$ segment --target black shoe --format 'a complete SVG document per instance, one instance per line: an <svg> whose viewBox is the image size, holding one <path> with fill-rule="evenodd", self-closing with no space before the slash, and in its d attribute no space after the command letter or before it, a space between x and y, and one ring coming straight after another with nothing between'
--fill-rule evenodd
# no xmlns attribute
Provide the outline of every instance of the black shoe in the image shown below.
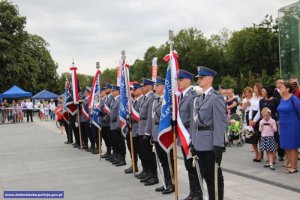
<svg viewBox="0 0 300 200"><path fill-rule="evenodd" d="M193 196L191 200L203 200L202 196Z"/></svg>
<svg viewBox="0 0 300 200"><path fill-rule="evenodd" d="M278 161L283 161L283 157L278 157Z"/></svg>
<svg viewBox="0 0 300 200"><path fill-rule="evenodd" d="M117 167L126 165L126 163L125 158L121 158L119 162L115 165Z"/></svg>
<svg viewBox="0 0 300 200"><path fill-rule="evenodd" d="M150 178L151 180L151 176L147 174L146 176L145 174L145 177L141 179L140 180L141 183L146 183Z"/></svg>
<svg viewBox="0 0 300 200"><path fill-rule="evenodd" d="M101 158L105 158L105 159L111 156L111 153L109 152L107 152L103 155L101 155Z"/></svg>
<svg viewBox="0 0 300 200"><path fill-rule="evenodd" d="M167 187L163 192L162 190L162 194L169 194L174 192L174 187L171 181L167 186Z"/></svg>
<svg viewBox="0 0 300 200"><path fill-rule="evenodd" d="M133 173L133 168L131 165L131 167L125 170L124 171L125 174L129 174ZM139 172L138 171L138 167L136 165L135 169L135 173Z"/></svg>
<svg viewBox="0 0 300 200"><path fill-rule="evenodd" d="M105 159L105 160L110 161L113 157L113 153L112 155L106 158Z"/></svg>
<svg viewBox="0 0 300 200"><path fill-rule="evenodd" d="M67 141L65 142L63 143L65 144L70 144L72 142Z"/></svg>
<svg viewBox="0 0 300 200"><path fill-rule="evenodd" d="M133 173L133 167L132 166L130 167L129 168L124 170L124 173L127 174Z"/></svg>
<svg viewBox="0 0 300 200"><path fill-rule="evenodd" d="M143 179L149 176L149 175L146 171L145 173L141 175L138 179L142 180Z"/></svg>
<svg viewBox="0 0 300 200"><path fill-rule="evenodd" d="M253 162L261 162L261 159L253 159Z"/></svg>
<svg viewBox="0 0 300 200"><path fill-rule="evenodd" d="M95 148L91 148L93 147L86 149L87 152L93 152Z"/></svg>
<svg viewBox="0 0 300 200"><path fill-rule="evenodd" d="M116 165L117 164L121 161L120 160L119 156L116 156L114 160L113 159L112 164Z"/></svg>
<svg viewBox="0 0 300 200"><path fill-rule="evenodd" d="M163 192L165 190L164 186L162 186L157 188L154 190L157 192Z"/></svg>
<svg viewBox="0 0 300 200"><path fill-rule="evenodd" d="M117 158L117 155L115 154L113 154L109 159L108 161L110 162L114 162Z"/></svg>
<svg viewBox="0 0 300 200"><path fill-rule="evenodd" d="M147 172L143 169L144 170L140 173L135 175L135 176L137 179L141 179L141 177L144 177L146 173Z"/></svg>
<svg viewBox="0 0 300 200"><path fill-rule="evenodd" d="M95 154L99 154L99 150L97 149L95 149L90 153Z"/></svg>
<svg viewBox="0 0 300 200"><path fill-rule="evenodd" d="M192 200L194 196L193 195L191 192L185 199L182 200Z"/></svg>
<svg viewBox="0 0 300 200"><path fill-rule="evenodd" d="M88 149L88 146L87 145L83 145L82 149Z"/></svg>
<svg viewBox="0 0 300 200"><path fill-rule="evenodd" d="M159 182L157 177L151 177L147 182L146 181L144 185L146 186L150 186L156 184L160 183Z"/></svg>
<svg viewBox="0 0 300 200"><path fill-rule="evenodd" d="M77 143L74 143L73 146L74 148L78 148L78 147Z"/></svg>

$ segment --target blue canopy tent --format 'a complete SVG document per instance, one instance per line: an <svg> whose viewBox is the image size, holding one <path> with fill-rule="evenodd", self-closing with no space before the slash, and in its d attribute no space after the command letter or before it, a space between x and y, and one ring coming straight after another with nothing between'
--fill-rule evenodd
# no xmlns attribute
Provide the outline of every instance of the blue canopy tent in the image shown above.
<svg viewBox="0 0 300 200"><path fill-rule="evenodd" d="M32 96L32 93L30 92L25 91L17 86L15 85L8 90L2 94L2 97L3 99L8 98L15 98L30 97Z"/></svg>
<svg viewBox="0 0 300 200"><path fill-rule="evenodd" d="M45 90L43 90L32 97L34 99L44 99L46 100L55 99L59 96L51 92L44 89Z"/></svg>
<svg viewBox="0 0 300 200"><path fill-rule="evenodd" d="M63 94L59 95L59 98L64 98L65 97L65 93L61 93Z"/></svg>

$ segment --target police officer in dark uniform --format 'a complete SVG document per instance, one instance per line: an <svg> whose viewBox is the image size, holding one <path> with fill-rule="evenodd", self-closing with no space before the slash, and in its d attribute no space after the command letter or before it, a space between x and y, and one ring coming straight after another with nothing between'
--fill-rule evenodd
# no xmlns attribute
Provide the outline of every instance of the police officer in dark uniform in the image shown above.
<svg viewBox="0 0 300 200"><path fill-rule="evenodd" d="M92 133L90 123L89 110L88 106L88 102L90 94L91 88L87 86L85 89L83 99L84 97L82 104L81 102L80 116L81 130L83 142L83 149L87 149L85 150L91 152L94 148L95 150L95 144L92 137ZM88 148L88 140L90 140L91 146L92 147Z"/></svg>
<svg viewBox="0 0 300 200"><path fill-rule="evenodd" d="M100 105L100 116L102 132L102 136L106 146L107 150L105 154L100 157L107 159L105 160L111 160L112 158L111 150L112 146L111 143L112 143L111 139L110 126L110 119L109 112L111 103L114 98L113 97L111 93L112 87L112 85L108 83L107 82L104 88L104 92L105 94L103 98L101 98Z"/></svg>
<svg viewBox="0 0 300 200"><path fill-rule="evenodd" d="M78 121L77 114L73 115L70 114L70 124L73 134L74 132L75 143L73 143L73 147L76 148L80 149L80 141L79 130Z"/></svg>
<svg viewBox="0 0 300 200"><path fill-rule="evenodd" d="M193 102L196 96L196 94L191 85L191 82L194 76L193 74L187 71L179 69L178 80L178 85L179 87L182 91L179 104L179 111L180 117L184 126L190 135L191 128L190 130L190 125L192 116L192 112ZM179 139L177 145L181 147L184 159L185 166L188 173L189 184L190 188L190 193L188 197L185 199L192 199L195 195L197 193L201 193L198 178L196 173L193 173L192 159L187 159L186 155Z"/></svg>
<svg viewBox="0 0 300 200"><path fill-rule="evenodd" d="M110 121L110 127L112 139L112 145L114 150L115 158L112 163L116 166L121 166L126 165L125 157L126 153L125 139L121 132L120 123L119 113L120 103L120 87L114 85L112 88L112 95L114 98L112 102L111 101Z"/></svg>
<svg viewBox="0 0 300 200"><path fill-rule="evenodd" d="M154 99L155 101L155 96L153 92L153 87L155 83L155 82L149 79L143 78L143 80L141 84L143 86L142 88L144 96L143 100L140 107L140 111L139 113L140 115L139 128L138 132L140 145L140 153L143 169L142 175L137 177L141 179L140 182L144 183L145 186L153 185L158 183L159 182L157 176L157 167L155 155L152 151L152 145L150 144L151 134L151 130L150 126L147 126L147 121L152 119L148 117L148 113L152 111L152 106Z"/></svg>
<svg viewBox="0 0 300 200"><path fill-rule="evenodd" d="M197 155L199 159L198 161L201 173L206 182L208 190L209 198L211 200L223 200L224 196L224 182L222 172L220 167L222 158L222 154L224 150L224 135L226 131L226 110L224 98L212 87L213 80L217 73L209 68L203 67L198 67L198 84L203 90L203 94L195 98L193 108L193 115L191 121L191 145L190 150L193 155ZM202 199L201 194L193 199ZM218 191L218 197L215 197L215 189ZM217 181L218 188L215 187L215 181Z"/></svg>
<svg viewBox="0 0 300 200"><path fill-rule="evenodd" d="M135 164L134 162L135 167L135 171L138 172L137 161L137 155L139 151L138 140L137 141L138 129L138 124L140 120L139 115L140 106L142 102L143 98L142 87L139 83L135 83L132 87L133 91L132 91L134 99L133 103L132 104L132 114L131 112L132 131L134 154L134 158ZM131 154L130 135L131 134L127 134L126 136L127 146L130 153ZM133 166L130 167L124 171L127 174L133 173Z"/></svg>
<svg viewBox="0 0 300 200"><path fill-rule="evenodd" d="M65 128L66 133L67 137L67 142L66 140L65 144L72 144L73 142L73 135L70 122L70 115L69 113L65 111L64 113L63 111L63 120L62 118L63 125Z"/></svg>
<svg viewBox="0 0 300 200"><path fill-rule="evenodd" d="M92 118L93 118L92 112L91 110L90 121L91 119L92 128L92 132L93 138L96 144L96 148L92 151L90 152L93 154L99 154L99 139L100 135L99 134L99 130L97 126L95 126L95 125ZM101 100L106 96L105 91L103 87L100 87L100 97L98 97L98 95L95 96L95 98L99 98L99 102L97 100L96 102L98 103L95 103L94 107L100 108L98 109L101 110L101 104ZM99 116L100 114L100 124L102 127L101 120L101 112L100 110ZM103 133L102 136L103 138ZM101 140L100 142L102 142Z"/></svg>
<svg viewBox="0 0 300 200"><path fill-rule="evenodd" d="M163 148L162 148L158 142L158 131L160 120L162 103L163 99L164 91L165 80L160 77L156 77L156 98L151 107L152 107L151 112L148 113L148 119L152 119L151 120L147 120L147 123L151 123L146 125L150 127L152 142L154 143L157 155L160 163L161 163L163 171L164 176L164 180L166 187L162 186L155 189L155 191L160 192L162 192L162 194L169 194L175 191L174 190L174 189L172 181L172 176L170 171L170 167L173 168L173 155L172 150L171 150L169 158L170 158L170 162L171 166L169 166L169 163L167 154Z"/></svg>

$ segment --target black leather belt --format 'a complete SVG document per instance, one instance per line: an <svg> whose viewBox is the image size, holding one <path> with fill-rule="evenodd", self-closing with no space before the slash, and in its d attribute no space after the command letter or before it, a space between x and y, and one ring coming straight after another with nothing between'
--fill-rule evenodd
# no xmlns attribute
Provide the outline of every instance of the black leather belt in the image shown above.
<svg viewBox="0 0 300 200"><path fill-rule="evenodd" d="M159 125L159 122L156 122L153 124L158 125Z"/></svg>
<svg viewBox="0 0 300 200"><path fill-rule="evenodd" d="M211 126L202 125L200 126L196 126L196 128L198 131L207 130L211 130L214 128Z"/></svg>

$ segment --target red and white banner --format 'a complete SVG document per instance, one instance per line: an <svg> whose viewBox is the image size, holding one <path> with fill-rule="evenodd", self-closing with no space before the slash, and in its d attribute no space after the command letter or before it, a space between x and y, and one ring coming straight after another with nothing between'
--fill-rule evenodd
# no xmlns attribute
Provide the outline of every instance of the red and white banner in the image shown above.
<svg viewBox="0 0 300 200"><path fill-rule="evenodd" d="M100 80L99 77L99 76L101 73L100 69L99 71L98 69L93 79L93 81L90 95L88 104L88 108L91 109L93 108L94 101L95 95L95 86L97 81Z"/></svg>
<svg viewBox="0 0 300 200"><path fill-rule="evenodd" d="M79 85L76 72L77 71L77 67L73 66L70 68L71 72L72 87L73 97L73 102L74 104L78 104L79 102L79 94L78 96L79 90Z"/></svg>

